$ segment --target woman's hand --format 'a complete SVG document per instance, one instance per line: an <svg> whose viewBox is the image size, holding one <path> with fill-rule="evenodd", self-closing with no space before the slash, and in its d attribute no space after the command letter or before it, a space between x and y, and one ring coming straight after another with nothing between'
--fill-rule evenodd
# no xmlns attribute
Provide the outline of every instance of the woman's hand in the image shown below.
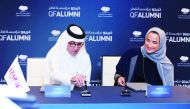
<svg viewBox="0 0 190 109"><path fill-rule="evenodd" d="M122 77L119 77L117 83L119 84L117 85L125 86L125 81L124 77L120 76Z"/></svg>

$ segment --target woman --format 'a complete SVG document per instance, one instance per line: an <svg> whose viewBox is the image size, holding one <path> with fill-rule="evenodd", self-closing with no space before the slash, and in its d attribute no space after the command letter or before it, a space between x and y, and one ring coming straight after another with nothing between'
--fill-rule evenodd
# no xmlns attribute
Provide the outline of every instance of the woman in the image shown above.
<svg viewBox="0 0 190 109"><path fill-rule="evenodd" d="M90 81L91 69L91 63L90 58L87 52L86 53L85 42L85 33L81 27L77 25L73 24L72 24L68 26L68 27L60 36L55 45L51 48L46 57L47 63L47 72L46 72L44 84L47 85L71 85L71 88L75 87L73 86L80 87L81 87L85 85L85 81Z"/></svg>
<svg viewBox="0 0 190 109"><path fill-rule="evenodd" d="M152 85L168 85L173 86L174 84L174 66L166 55L166 37L165 32L161 29L157 27L152 27L154 28L149 29L146 35L144 45L139 48L133 48L127 51L121 58L119 62L116 67L116 73L114 78L115 80L115 85L118 85L125 86L125 81L132 82L145 82Z"/></svg>

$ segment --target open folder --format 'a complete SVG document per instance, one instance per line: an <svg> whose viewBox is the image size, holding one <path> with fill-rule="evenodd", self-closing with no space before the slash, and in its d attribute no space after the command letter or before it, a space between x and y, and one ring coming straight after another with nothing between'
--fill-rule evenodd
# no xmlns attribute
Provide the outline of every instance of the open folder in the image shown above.
<svg viewBox="0 0 190 109"><path fill-rule="evenodd" d="M145 92L147 89L147 85L150 85L146 83L136 82L127 82L126 84L127 88L128 88L133 91L138 92Z"/></svg>

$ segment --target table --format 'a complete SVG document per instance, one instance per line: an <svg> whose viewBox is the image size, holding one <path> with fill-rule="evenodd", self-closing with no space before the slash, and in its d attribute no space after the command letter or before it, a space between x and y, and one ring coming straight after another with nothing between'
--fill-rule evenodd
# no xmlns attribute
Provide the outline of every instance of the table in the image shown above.
<svg viewBox="0 0 190 109"><path fill-rule="evenodd" d="M118 86L93 86L87 88L92 93L92 97L82 97L80 93L83 90L79 89L75 89L72 93L71 97L69 98L50 98L44 97L44 93L39 92L40 88L41 87L30 87L31 89L32 90L28 93L37 96L37 100L41 107L42 106L50 108L52 105L53 107L52 108L64 106L71 106L70 108L75 105L77 106L77 109L82 105L81 109L88 109L90 105L90 109L95 109L96 105L97 106L105 107L103 106L109 106L109 109L116 107L115 106L120 107L120 109L130 105L134 108L137 107L141 107L142 105L148 108L152 106L159 105L159 109L163 106L163 108L164 108L166 104L174 107L172 108L175 109L180 109L179 106L180 104L181 109L186 109L182 107L190 104L190 89L189 89L185 87L181 87L177 86L173 87L172 97L168 98L148 98L145 96L145 92L135 92L131 91L131 95L130 97L126 97L120 96L120 93L123 88Z"/></svg>

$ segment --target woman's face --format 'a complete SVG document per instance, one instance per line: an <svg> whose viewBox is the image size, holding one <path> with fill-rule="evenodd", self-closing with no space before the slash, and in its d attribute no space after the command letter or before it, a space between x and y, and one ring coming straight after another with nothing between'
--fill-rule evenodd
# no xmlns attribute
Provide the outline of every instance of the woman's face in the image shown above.
<svg viewBox="0 0 190 109"><path fill-rule="evenodd" d="M159 35L155 33L151 32L149 32L146 37L145 41L145 45L146 51L148 54L153 53L154 53L159 49L160 43Z"/></svg>

